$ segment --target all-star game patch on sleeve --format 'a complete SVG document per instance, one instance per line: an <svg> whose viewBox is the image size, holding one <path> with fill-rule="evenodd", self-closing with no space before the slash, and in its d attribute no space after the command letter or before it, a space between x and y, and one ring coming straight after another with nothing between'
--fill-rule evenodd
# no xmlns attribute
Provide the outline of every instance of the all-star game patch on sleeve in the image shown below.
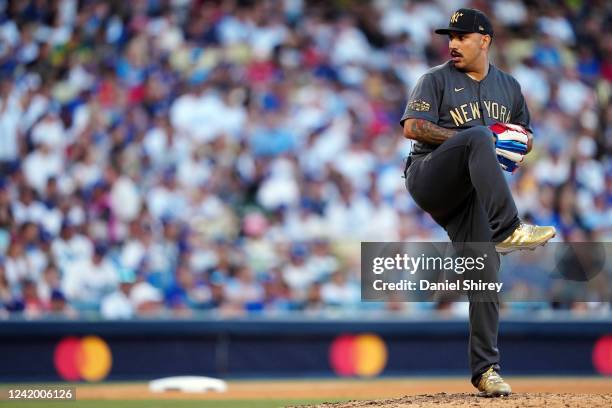
<svg viewBox="0 0 612 408"><path fill-rule="evenodd" d="M400 121L402 128L405 120L415 118L425 119L434 123L437 123L439 116L438 108L439 104L440 93L437 88L434 76L430 74L424 74L419 80L409 96L405 111Z"/></svg>

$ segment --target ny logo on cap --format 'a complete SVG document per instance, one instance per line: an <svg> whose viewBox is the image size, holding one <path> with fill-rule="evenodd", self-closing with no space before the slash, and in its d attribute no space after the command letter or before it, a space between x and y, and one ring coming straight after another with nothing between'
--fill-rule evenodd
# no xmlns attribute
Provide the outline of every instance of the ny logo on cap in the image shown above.
<svg viewBox="0 0 612 408"><path fill-rule="evenodd" d="M457 12L456 12L451 16L450 21L451 24L457 23L459 17L463 16L463 13Z"/></svg>

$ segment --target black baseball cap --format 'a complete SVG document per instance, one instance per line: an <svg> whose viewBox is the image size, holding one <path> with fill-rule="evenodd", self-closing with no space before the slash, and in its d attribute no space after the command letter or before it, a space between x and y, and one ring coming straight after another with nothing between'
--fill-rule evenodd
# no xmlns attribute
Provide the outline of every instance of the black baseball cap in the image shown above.
<svg viewBox="0 0 612 408"><path fill-rule="evenodd" d="M436 29L434 33L445 35L452 32L467 33L474 33L487 34L493 37L493 27L488 17L480 10L468 8L460 8L451 16L448 27Z"/></svg>

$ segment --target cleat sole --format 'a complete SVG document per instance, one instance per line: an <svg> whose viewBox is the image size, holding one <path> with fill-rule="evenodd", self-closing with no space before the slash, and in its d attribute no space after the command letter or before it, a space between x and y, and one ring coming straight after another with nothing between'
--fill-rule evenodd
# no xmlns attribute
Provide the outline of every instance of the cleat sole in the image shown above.
<svg viewBox="0 0 612 408"><path fill-rule="evenodd" d="M506 397L510 395L511 394L510 392L506 393L489 393L482 391L477 394L478 397L489 398L493 398Z"/></svg>

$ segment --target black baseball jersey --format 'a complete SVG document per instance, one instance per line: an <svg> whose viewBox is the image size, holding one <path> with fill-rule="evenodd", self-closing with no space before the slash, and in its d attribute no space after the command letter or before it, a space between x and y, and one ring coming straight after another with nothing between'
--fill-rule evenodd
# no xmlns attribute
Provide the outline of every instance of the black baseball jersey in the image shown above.
<svg viewBox="0 0 612 408"><path fill-rule="evenodd" d="M490 64L487 76L482 81L477 81L471 78L465 73L456 69L451 60L427 71L420 79L412 91L400 123L403 127L405 119L418 118L427 120L441 127L452 129L464 129L475 126L484 125L490 125L496 122L501 122L521 125L531 131L530 124L530 116L518 82L511 76ZM412 149L412 155L425 154L434 150L438 146L419 142L414 142Z"/></svg>

